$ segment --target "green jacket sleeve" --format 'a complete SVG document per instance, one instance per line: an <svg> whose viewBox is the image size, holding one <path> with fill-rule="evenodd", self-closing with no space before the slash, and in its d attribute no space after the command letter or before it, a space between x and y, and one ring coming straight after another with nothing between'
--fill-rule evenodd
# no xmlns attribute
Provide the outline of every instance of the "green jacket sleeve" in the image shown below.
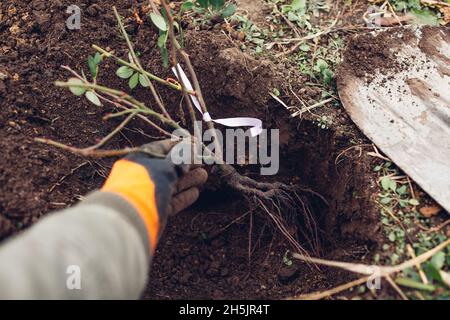
<svg viewBox="0 0 450 320"><path fill-rule="evenodd" d="M75 207L51 214L26 231L9 240L0 247L0 299L135 299L139 298L145 286L151 260L151 252L145 226L133 206L119 196L109 192L95 192Z"/></svg>

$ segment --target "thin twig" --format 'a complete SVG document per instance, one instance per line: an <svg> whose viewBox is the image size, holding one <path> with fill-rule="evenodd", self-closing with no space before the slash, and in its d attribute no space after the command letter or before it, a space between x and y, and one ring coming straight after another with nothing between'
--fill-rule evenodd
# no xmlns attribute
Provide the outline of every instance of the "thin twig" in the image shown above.
<svg viewBox="0 0 450 320"><path fill-rule="evenodd" d="M308 107L304 108L303 108L292 114L293 117L300 115L300 116L305 112L312 110L319 107L323 106L332 101L336 99L333 98L329 98L329 99L324 100Z"/></svg>
<svg viewBox="0 0 450 320"><path fill-rule="evenodd" d="M400 296L403 300L409 300L408 298L401 289L392 279L388 274L386 277L385 277L387 281Z"/></svg>
<svg viewBox="0 0 450 320"><path fill-rule="evenodd" d="M72 169L71 169L70 173L65 175L61 178L59 179L57 183L56 183L50 188L48 192L50 193L58 186L68 177L73 174L79 169L90 163L87 161L82 163L76 167Z"/></svg>
<svg viewBox="0 0 450 320"><path fill-rule="evenodd" d="M400 26L404 26L403 25L400 19L396 13L389 0L387 2L387 4L391 12L394 16Z"/></svg>
<svg viewBox="0 0 450 320"><path fill-rule="evenodd" d="M86 149L94 150L98 149L104 145L118 133L136 116L137 112L138 111L131 111L131 114L118 126L106 136L99 141L98 143Z"/></svg>
<svg viewBox="0 0 450 320"><path fill-rule="evenodd" d="M420 264L416 264L416 267L423 283L426 284L430 283L429 282ZM410 244L407 244L407 250L411 258L416 258L415 252Z"/></svg>
<svg viewBox="0 0 450 320"><path fill-rule="evenodd" d="M405 269L413 267L417 264L420 264L426 261L450 244L450 239L446 240L432 249L426 252L415 258L406 261L398 265L394 266L384 266L370 265L341 262L334 261L315 258L310 257L295 253L293 255L294 258L304 261L327 266L340 268L349 271L362 274L371 275L375 272L381 277L402 271Z"/></svg>
<svg viewBox="0 0 450 320"><path fill-rule="evenodd" d="M202 91L198 79L197 75L190 60L189 56L183 49L177 39L174 36L171 40L173 41L172 45L174 46L181 57L187 68L191 78L197 98L199 101L203 114L209 113L202 93ZM217 159L222 159L222 154L221 147L219 144L219 140L216 133L213 121L208 121L207 123L208 129L210 129L214 141L215 149L215 154ZM166 0L161 0L168 18L172 17L170 10Z"/></svg>
<svg viewBox="0 0 450 320"><path fill-rule="evenodd" d="M352 288L358 285L365 283L369 280L370 276L366 276L350 282L322 292L317 292L309 294L304 294L297 296L289 298L287 299L290 300L318 300L333 296L334 295L341 292Z"/></svg>
<svg viewBox="0 0 450 320"><path fill-rule="evenodd" d="M450 224L450 219L449 219L437 226L430 228L429 229L424 227L419 224L419 228L425 231L425 233L431 233L440 231L443 228L449 224Z"/></svg>
<svg viewBox="0 0 450 320"><path fill-rule="evenodd" d="M123 156L133 152L139 152L143 150L140 148L126 148L118 150L94 150L87 148L82 149L74 147L49 139L38 138L33 139L37 142L53 146L58 148L83 157L90 158L105 158L110 157Z"/></svg>
<svg viewBox="0 0 450 320"><path fill-rule="evenodd" d="M98 93L95 94L101 99L117 107L126 111L131 112L135 109L134 105L127 102L119 97L115 97L116 100L118 99L118 101L115 101L103 96ZM141 119L153 127L157 130L164 135L168 137L174 137L171 133L165 130L155 123L143 115L138 113L137 117ZM126 104L131 106L131 109L123 105L122 103Z"/></svg>
<svg viewBox="0 0 450 320"><path fill-rule="evenodd" d="M277 58L294 52L303 43L308 40L312 40L313 39L327 34L333 31L333 29L337 23L340 17L340 12L337 17L328 28L319 32L315 34L299 38L286 39L281 42L277 42L270 44L267 45L269 46L275 44L288 44L292 42L297 42L295 45L288 50L275 55Z"/></svg>

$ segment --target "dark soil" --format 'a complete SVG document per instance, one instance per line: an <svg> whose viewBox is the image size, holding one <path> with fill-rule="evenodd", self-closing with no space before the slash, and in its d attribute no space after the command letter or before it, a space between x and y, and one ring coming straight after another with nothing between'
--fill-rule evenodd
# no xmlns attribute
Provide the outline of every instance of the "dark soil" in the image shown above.
<svg viewBox="0 0 450 320"><path fill-rule="evenodd" d="M77 70L84 68L93 43L116 50L117 55L126 56L125 45L118 35L110 3L93 1L15 1L0 4L0 72L8 76L0 82L0 147L2 151L0 166L0 237L6 238L31 224L50 211L72 205L88 192L101 186L113 160L89 161L33 141L37 137L46 137L76 146L89 146L108 133L118 123L102 121L102 117L111 111L110 106L97 107L65 90L53 87L53 81L67 78L68 74L59 68L61 64L68 65ZM307 186L327 199L328 205L316 197L310 197L321 240L320 252L323 257L353 261L366 257L378 238L378 213L370 198L376 186L371 171L371 160L350 146L366 142L341 109L332 110L337 123L328 130L322 130L310 121L290 118L288 113L266 94L274 86L284 82L283 65L251 58L240 53L228 39L219 33L190 31L186 36L186 46L199 76L212 117L255 116L262 118L266 127L280 128L282 141L281 169L279 175L270 179ZM283 262L283 257L290 248L285 239L276 233L263 214L242 216L249 210L249 203L238 194L216 187L213 179L197 205L170 221L163 237L152 268L146 298L166 299L187 298L281 298L304 292L326 289L352 279L352 275L333 269L319 268L301 263L288 268ZM157 35L148 22L138 28L131 17L133 10L126 1L116 3L122 15L127 17L128 28L147 68L162 77L171 76L168 70L164 70L155 44ZM146 134L156 135L139 121L133 121L108 147L136 146L152 140L135 130L143 128ZM66 8L73 3L79 5L83 13L81 31L70 31L65 28ZM115 88L127 89L127 85L113 74L117 66L107 60L103 65L99 82ZM183 121L183 112L178 108L182 96L159 86L165 104ZM306 100L320 93L302 87L304 80L300 75L291 86ZM151 104L149 94L143 90L136 90L136 97ZM252 169L243 167L238 169L258 180ZM300 224L291 227L294 231L304 227ZM281 97L289 103L290 96Z"/></svg>
<svg viewBox="0 0 450 320"><path fill-rule="evenodd" d="M438 68L443 74L450 75L450 70L447 68L450 64L450 59L444 54L438 50L439 46L436 44L443 40L450 43L450 28L443 28L430 27L426 26L422 28L422 33L423 35L418 45L421 50L428 55L433 58L434 61L442 61L442 66Z"/></svg>
<svg viewBox="0 0 450 320"><path fill-rule="evenodd" d="M364 78L368 83L372 81L376 72L383 72L397 73L411 66L409 63L402 63L395 59L395 48L403 44L415 40L414 32L410 29L398 27L399 28L391 28L388 33L383 31L371 33L359 34L351 39L344 54L344 60L340 67L340 72L345 74L339 77L343 78L347 77L349 73L359 78Z"/></svg>

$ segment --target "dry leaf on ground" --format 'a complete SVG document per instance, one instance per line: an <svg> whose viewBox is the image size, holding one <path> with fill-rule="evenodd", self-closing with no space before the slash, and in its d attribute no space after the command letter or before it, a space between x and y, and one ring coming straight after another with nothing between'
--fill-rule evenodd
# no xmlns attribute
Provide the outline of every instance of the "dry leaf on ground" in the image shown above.
<svg viewBox="0 0 450 320"><path fill-rule="evenodd" d="M420 213L424 216L428 218L434 216L438 214L442 209L440 206L436 205L432 205L430 206L426 206L419 209Z"/></svg>

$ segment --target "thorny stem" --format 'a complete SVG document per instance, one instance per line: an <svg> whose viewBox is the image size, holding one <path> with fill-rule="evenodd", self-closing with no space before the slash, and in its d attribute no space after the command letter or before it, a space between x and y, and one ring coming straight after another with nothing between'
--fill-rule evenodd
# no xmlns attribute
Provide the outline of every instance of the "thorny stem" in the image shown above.
<svg viewBox="0 0 450 320"><path fill-rule="evenodd" d="M149 78L144 71L139 59L136 54L134 50L133 46L126 31L121 18L117 11L116 7L113 5L113 10L119 25L121 32L125 38L127 44L134 62L139 69L138 71L143 75L146 81L149 85L149 87L154 98L165 117L173 121L170 115L167 111L159 96Z"/></svg>
<svg viewBox="0 0 450 320"><path fill-rule="evenodd" d="M184 81L180 81L181 87L182 87L183 97L186 103L191 120L193 130L197 129L199 133L200 131L199 125L196 120L196 116L194 108L191 100L187 90L183 82ZM178 63L176 46L172 45L171 48L171 52L172 64L176 69L177 75L181 75L181 68ZM169 30L169 36L172 43L174 43L176 40L174 33L174 21L172 16L168 14ZM154 11L156 7L153 1L151 0L152 5ZM166 12L170 10L164 3ZM160 14L159 12L156 13Z"/></svg>
<svg viewBox="0 0 450 320"><path fill-rule="evenodd" d="M187 68L192 80L195 92L200 104L203 114L209 113L205 103L199 83L196 73L190 60L189 56L183 49L176 38L172 33L171 40L172 44L180 55L184 62ZM219 141L215 131L214 123L211 121L207 122L208 129L211 129L213 140L214 138L215 153L218 159L222 158L221 146L219 145ZM168 20L173 22L173 17L171 13L170 7L168 5L166 0L161 0L162 5L163 4Z"/></svg>

